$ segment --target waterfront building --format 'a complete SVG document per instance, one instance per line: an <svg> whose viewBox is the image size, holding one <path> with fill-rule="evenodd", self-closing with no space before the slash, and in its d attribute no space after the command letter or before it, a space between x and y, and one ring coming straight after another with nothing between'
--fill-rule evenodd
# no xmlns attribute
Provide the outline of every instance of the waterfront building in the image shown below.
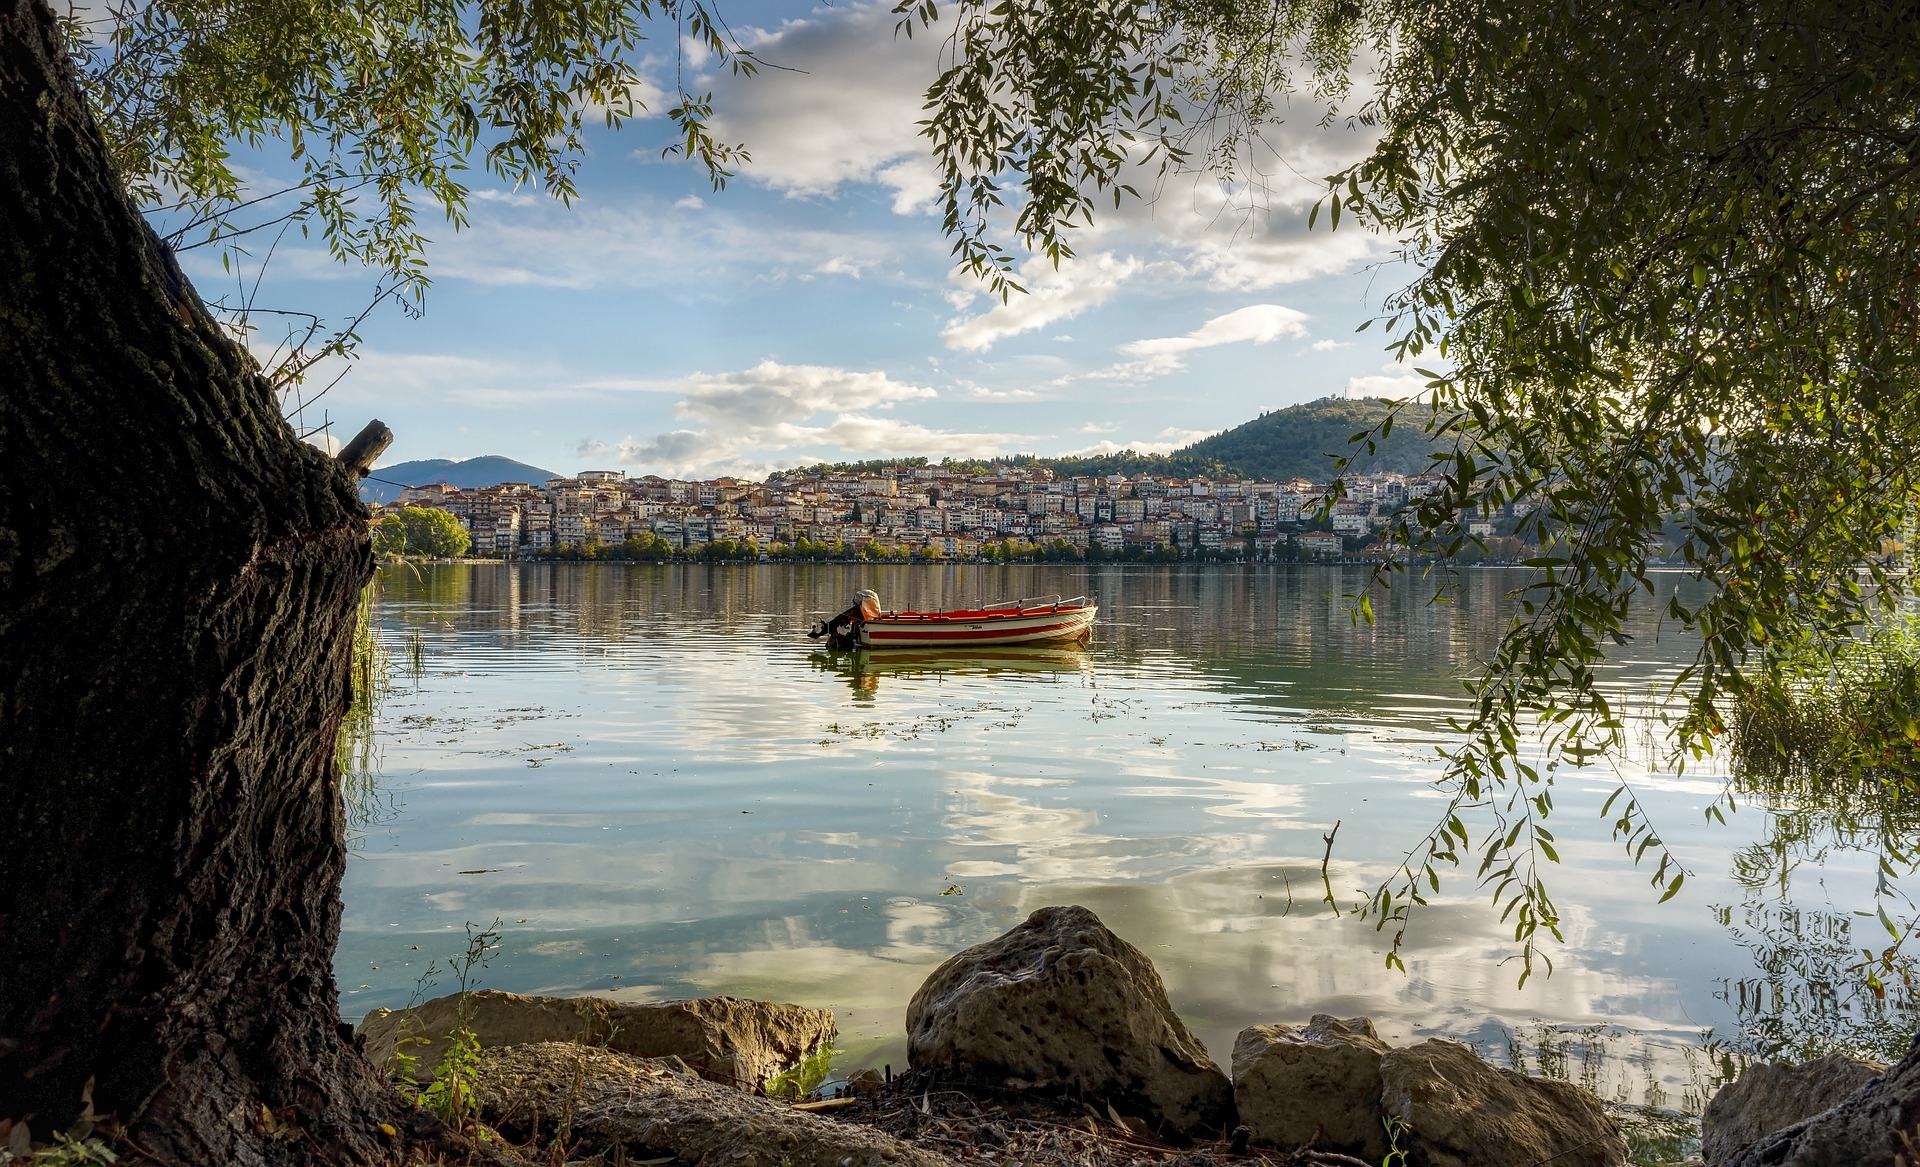
<svg viewBox="0 0 1920 1167"><path fill-rule="evenodd" d="M407 488L396 505L445 508L471 533L474 554L506 557L552 553L598 544L613 547L650 534L681 550L722 539L774 552L797 541L957 559L977 558L989 547L1067 546L1111 555L1171 547L1181 554L1265 559L1334 557L1375 537L1399 512L1440 488L1438 477L1384 473L1345 477L1342 498L1326 509L1331 483L1174 477L1154 474L1058 477L1044 467L915 464L876 469L787 471L760 483L731 478L690 481L593 469L535 486L517 483L463 490L439 483ZM1498 515L1468 515L1473 535L1490 535L1498 518L1527 513L1529 498Z"/></svg>

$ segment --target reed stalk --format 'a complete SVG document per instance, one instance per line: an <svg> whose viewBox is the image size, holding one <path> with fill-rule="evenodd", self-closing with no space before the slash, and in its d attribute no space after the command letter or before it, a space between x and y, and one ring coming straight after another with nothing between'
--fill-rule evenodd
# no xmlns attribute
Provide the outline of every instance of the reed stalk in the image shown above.
<svg viewBox="0 0 1920 1167"><path fill-rule="evenodd" d="M383 802L379 788L380 759L375 728L378 710L391 685L394 663L390 653L373 631L373 619L377 582L368 582L360 598L351 649L351 701L336 738L336 756L342 777L342 788L350 832L358 835L380 819ZM418 645L413 652L418 661Z"/></svg>

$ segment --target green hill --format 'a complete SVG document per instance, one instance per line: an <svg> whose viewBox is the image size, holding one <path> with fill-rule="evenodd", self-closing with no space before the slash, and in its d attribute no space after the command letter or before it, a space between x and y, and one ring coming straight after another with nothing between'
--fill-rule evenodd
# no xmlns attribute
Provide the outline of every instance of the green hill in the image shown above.
<svg viewBox="0 0 1920 1167"><path fill-rule="evenodd" d="M1335 456L1353 456L1352 472L1391 472L1414 474L1428 471L1433 447L1423 429L1432 412L1420 403L1405 403L1399 410L1392 433L1383 441L1377 441L1374 455L1369 457L1361 447L1348 444L1353 435L1373 428L1384 420L1395 403L1377 399L1327 398L1274 411L1175 452L1171 457L1196 462L1216 462L1253 477L1282 480L1300 476L1321 483L1333 477Z"/></svg>
<svg viewBox="0 0 1920 1167"><path fill-rule="evenodd" d="M1427 406L1411 402L1401 407L1392 434L1378 443L1371 458L1348 440L1382 422L1394 403L1379 399L1329 398L1279 409L1166 455L1140 454L1129 451L1099 456L1017 459L1043 465L1064 476L1153 473L1174 476L1242 476L1285 481L1297 477L1323 483L1334 477L1334 457L1354 455L1351 472L1385 471L1412 474L1428 471L1432 446L1422 429L1431 416Z"/></svg>
<svg viewBox="0 0 1920 1167"><path fill-rule="evenodd" d="M1154 474L1176 477L1250 477L1283 481L1298 477L1322 484L1335 476L1335 457L1353 456L1349 473L1386 472L1417 474L1430 470L1433 446L1423 429L1431 417L1431 408L1416 402L1401 404L1391 435L1376 443L1373 456L1349 442L1354 435L1378 426L1397 403L1376 399L1328 398L1282 408L1165 455L1124 451L1103 455L1044 457L1029 455L976 460L945 459L945 466L972 467L983 473L998 465L1044 466L1061 477ZM808 470L854 472L928 463L926 458L897 458L814 466Z"/></svg>

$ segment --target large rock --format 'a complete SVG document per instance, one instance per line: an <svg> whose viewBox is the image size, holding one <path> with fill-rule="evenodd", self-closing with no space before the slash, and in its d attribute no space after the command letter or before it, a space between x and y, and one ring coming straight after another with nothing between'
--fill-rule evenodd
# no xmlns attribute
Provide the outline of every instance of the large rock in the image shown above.
<svg viewBox="0 0 1920 1167"><path fill-rule="evenodd" d="M787 1105L705 1081L676 1058L643 1059L571 1042L524 1044L483 1052L471 1086L482 1119L516 1142L545 1146L559 1133L570 1155L612 1152L618 1162L672 1157L682 1167L953 1167L952 1161L869 1128L790 1109Z"/></svg>
<svg viewBox="0 0 1920 1167"><path fill-rule="evenodd" d="M1554 1167L1624 1167L1627 1153L1626 1137L1593 1094L1569 1083L1531 1077L1491 1066L1465 1045L1435 1038L1404 1049L1391 1049L1381 1060L1382 1104L1386 1114L1407 1125L1400 1146L1414 1149L1414 1162L1433 1167L1528 1167L1549 1162Z"/></svg>
<svg viewBox="0 0 1920 1167"><path fill-rule="evenodd" d="M1886 1071L1886 1065L1833 1054L1799 1065L1757 1064L1747 1067L1738 1080L1721 1089L1709 1103L1702 1120L1702 1152L1708 1167L1717 1167L1741 1149L1764 1136L1792 1126L1835 1106Z"/></svg>
<svg viewBox="0 0 1920 1167"><path fill-rule="evenodd" d="M1224 1132L1235 1125L1231 1083L1171 1008L1162 982L1149 960L1082 907L1042 907L1008 934L961 952L942 964L915 993L907 1012L909 1064L943 1079L1003 1088L1071 1092L1108 1103L1121 1113L1142 1118L1165 1132L1189 1136Z"/></svg>
<svg viewBox="0 0 1920 1167"><path fill-rule="evenodd" d="M1920 1036L1902 1061L1828 1109L1791 1126L1762 1136L1723 1159L1724 1167L1911 1167L1920 1162L1920 1040Z"/></svg>
<svg viewBox="0 0 1920 1167"><path fill-rule="evenodd" d="M483 1050L547 1041L575 1042L643 1057L677 1056L705 1078L750 1091L761 1090L767 1080L831 1041L837 1032L832 1011L727 997L632 1005L604 998L531 997L489 989L442 997L404 1011L374 1010L359 1024L368 1057L377 1066L397 1073L396 1052L414 1056L413 1078L430 1079L464 1013Z"/></svg>
<svg viewBox="0 0 1920 1167"><path fill-rule="evenodd" d="M1327 1015L1315 1015L1306 1026L1256 1025L1243 1030L1236 1039L1232 1061L1233 1081L1239 1120L1254 1141L1290 1148L1307 1145L1379 1162L1388 1151L1381 1119L1381 1063L1388 1050L1367 1017L1342 1021Z"/></svg>

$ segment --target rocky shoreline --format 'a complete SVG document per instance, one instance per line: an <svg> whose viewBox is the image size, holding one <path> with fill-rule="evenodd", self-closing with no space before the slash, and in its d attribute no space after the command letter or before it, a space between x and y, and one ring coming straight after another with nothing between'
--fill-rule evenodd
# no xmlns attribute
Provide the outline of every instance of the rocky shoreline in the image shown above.
<svg viewBox="0 0 1920 1167"><path fill-rule="evenodd" d="M358 1031L373 1062L423 1082L458 1048L477 1118L539 1162L712 1167L937 1167L962 1163L1014 1167L1221 1167L1236 1160L1303 1167L1626 1167L1630 1144L1614 1113L1582 1087L1493 1067L1467 1045L1436 1039L1397 1049L1381 1041L1369 1019L1316 1016L1305 1024L1252 1025L1238 1036L1227 1073L1173 1012L1152 962L1082 907L1044 907L1006 934L952 956L925 981L907 1009L909 1071L889 1082L868 1071L830 1097L794 1102L765 1096L766 1082L832 1043L831 1011L733 998L632 1005L599 998L536 998L482 990L368 1016ZM1832 1055L1801 1067L1756 1066L1713 1098L1702 1125L1705 1166L1913 1167L1920 1061L1913 1055L1894 1069Z"/></svg>

